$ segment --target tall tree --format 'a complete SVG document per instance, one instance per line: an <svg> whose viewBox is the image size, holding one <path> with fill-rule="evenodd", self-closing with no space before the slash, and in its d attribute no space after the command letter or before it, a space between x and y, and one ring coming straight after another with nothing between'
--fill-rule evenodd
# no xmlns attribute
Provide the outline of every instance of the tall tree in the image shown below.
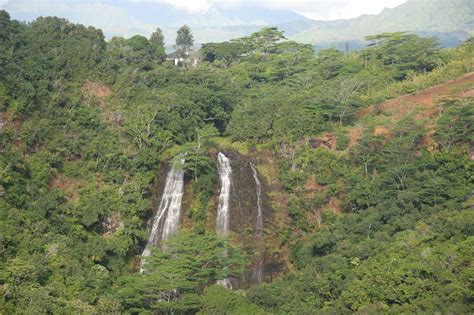
<svg viewBox="0 0 474 315"><path fill-rule="evenodd" d="M162 31L161 28L157 28L155 32L152 33L150 37L149 42L153 48L154 48L156 57L160 59L162 61L164 61L166 57L165 49L164 36Z"/></svg>
<svg viewBox="0 0 474 315"><path fill-rule="evenodd" d="M202 45L201 51L204 57L204 60L212 62L216 59L220 60L224 66L226 68L230 67L234 62L238 61L242 54L246 52L245 46L240 42L234 41L229 42L217 43L207 43Z"/></svg>
<svg viewBox="0 0 474 315"><path fill-rule="evenodd" d="M269 54L271 50L275 45L275 44L284 39L286 39L283 34L284 32L279 30L277 27L264 27L259 31L252 34L249 37L245 37L240 40L244 43L248 45L256 51L263 53L265 55Z"/></svg>
<svg viewBox="0 0 474 315"><path fill-rule="evenodd" d="M165 43L164 42L164 36L161 28L158 27L151 35L149 41L152 45L162 47L164 48Z"/></svg>
<svg viewBox="0 0 474 315"><path fill-rule="evenodd" d="M404 32L397 32L395 33L385 33L373 36L367 36L366 40L372 41L368 48L369 56L369 61L372 59L381 62L381 64L391 70L393 78L397 80L404 80L410 72L421 73L433 70L440 60L440 53L437 40L434 38L425 38L412 34L407 34Z"/></svg>
<svg viewBox="0 0 474 315"><path fill-rule="evenodd" d="M194 38L190 28L188 25L184 25L177 31L176 44L176 48L178 52L181 56L185 56L189 55L189 52L192 48L194 44Z"/></svg>

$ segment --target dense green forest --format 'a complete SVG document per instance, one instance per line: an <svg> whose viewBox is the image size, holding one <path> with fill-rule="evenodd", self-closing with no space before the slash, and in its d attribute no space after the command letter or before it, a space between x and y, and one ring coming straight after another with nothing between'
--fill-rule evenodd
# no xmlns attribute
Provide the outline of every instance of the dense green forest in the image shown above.
<svg viewBox="0 0 474 315"><path fill-rule="evenodd" d="M315 52L312 46L289 41L278 28L267 27L251 35L228 42L204 44L200 50L202 61L196 66L166 62L162 36L159 30L149 39L139 35L105 41L102 31L53 17L39 18L29 24L11 20L8 13L0 10L0 314L346 314L410 313L473 314L474 201L473 197L474 83L474 39L452 49L440 49L436 40L407 33L386 33L366 38L372 44L359 51L325 49ZM267 233L284 259L284 271L266 284L230 291L214 284L218 278L244 273L250 256L235 239L218 237L209 225L211 201L218 180L212 152L224 148L273 157L276 173L263 164L258 169L270 181L281 183L274 217L282 219ZM193 193L192 206L187 209L187 225L161 247L154 249L144 274L137 271L137 260L148 238L147 221L153 213L154 186L160 166L179 153L186 153L185 174ZM386 103L391 99L453 80L461 80L445 93L451 96L426 107L403 101ZM330 139L332 144L312 147L305 144L307 139ZM186 37L179 53L186 54L193 35L185 28ZM329 204L337 204L337 211L328 211Z"/></svg>

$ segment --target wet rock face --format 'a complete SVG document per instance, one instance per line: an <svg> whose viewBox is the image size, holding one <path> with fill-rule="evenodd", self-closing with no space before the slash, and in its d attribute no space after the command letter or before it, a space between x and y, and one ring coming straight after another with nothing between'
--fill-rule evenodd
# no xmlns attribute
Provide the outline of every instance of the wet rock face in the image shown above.
<svg viewBox="0 0 474 315"><path fill-rule="evenodd" d="M275 273L275 265L279 265L268 255L264 237L264 231L272 226L272 210L270 197L268 196L269 188L263 176L257 174L261 188L261 192L260 199L263 225L261 229L258 228L258 205L257 186L252 165L258 168L258 164L255 158L230 151L222 152L230 159L232 170L232 178L230 200L229 206L230 210L229 221L229 228L232 234L244 247L245 251L249 254L251 261L251 269L239 279L232 279L232 284L234 288L245 288L262 282L271 278L271 274Z"/></svg>
<svg viewBox="0 0 474 315"><path fill-rule="evenodd" d="M230 230L237 234L250 234L252 237L257 234L256 225L258 213L257 211L258 203L256 182L255 181L251 164L257 165L255 160L250 157L237 154L233 152L223 152L228 156L231 161L232 171L231 198L230 199ZM266 192L268 187L260 176L260 180L262 187L262 201L263 223L264 228L269 224L271 215L271 210Z"/></svg>
<svg viewBox="0 0 474 315"><path fill-rule="evenodd" d="M229 159L232 170L229 204L229 229L231 237L243 246L250 258L251 264L247 272L238 279L229 279L232 283L232 288L236 289L245 288L272 280L273 277L281 272L283 267L282 257L274 253L275 239L274 233L276 228L274 219L275 215L272 205L272 199L268 193L276 189L274 183L268 183L265 177L258 173L259 161L266 165L262 160L251 155L244 155L231 151L221 152ZM170 168L169 163L164 162L157 173L151 192L151 211L144 222L150 232L153 217L159 206L165 186L166 178ZM194 221L186 214L192 206L194 198L191 187L193 180L185 177L185 185L180 220L180 228L193 229ZM216 222L217 209L221 186L219 176L216 177L213 201L209 205L208 222L207 229L214 230ZM260 187L260 198L261 228L259 228L258 207L258 185L255 177L254 168L257 172L257 176ZM140 255L141 251L145 248L146 242L144 241L135 254ZM217 151L211 154L217 168ZM135 265L139 266L139 256Z"/></svg>
<svg viewBox="0 0 474 315"><path fill-rule="evenodd" d="M151 228L154 215L158 209L164 189L166 181L166 177L170 167L168 163L162 163L157 173L151 188L150 191L151 207L152 211L149 211L145 219L144 223L146 224L146 229L148 233ZM145 238L140 244L135 251L135 255L140 255L146 246L147 242Z"/></svg>

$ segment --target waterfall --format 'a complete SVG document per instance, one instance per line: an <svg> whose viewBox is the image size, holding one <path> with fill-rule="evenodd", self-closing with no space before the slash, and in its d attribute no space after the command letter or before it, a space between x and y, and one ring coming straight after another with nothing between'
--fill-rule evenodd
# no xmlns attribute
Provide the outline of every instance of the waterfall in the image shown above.
<svg viewBox="0 0 474 315"><path fill-rule="evenodd" d="M219 152L218 155L218 172L220 176L221 186L217 211L216 227L216 231L219 236L227 236L229 229L229 204L231 184L231 176L232 170L230 165L230 161L223 153ZM225 279L217 280L217 284L224 286L225 288L232 289L232 285L229 278L223 278Z"/></svg>
<svg viewBox="0 0 474 315"><path fill-rule="evenodd" d="M229 221L229 202L231 183L231 172L232 172L229 159L223 154L219 151L218 158L218 172L220 176L221 184L221 189L219 197L219 201L217 211L216 231L219 236L224 236L228 235Z"/></svg>
<svg viewBox="0 0 474 315"><path fill-rule="evenodd" d="M255 182L256 187L257 205L257 216L256 225L255 225L257 241L261 241L261 235L263 227L262 201L262 188L255 166L250 161L250 164ZM258 284L262 283L263 256L259 255L253 274L253 276L256 280Z"/></svg>
<svg viewBox="0 0 474 315"><path fill-rule="evenodd" d="M263 228L263 224L262 203L261 195L262 191L262 187L260 181L258 177L257 171L255 167L251 162L250 165L253 172L253 176L256 184L257 206L257 212L256 229L258 234L260 234Z"/></svg>
<svg viewBox="0 0 474 315"><path fill-rule="evenodd" d="M150 246L159 245L161 241L165 240L177 231L179 223L181 208L181 203L183 194L184 180L184 172L183 165L185 161L183 155L179 155L177 159L174 160L172 167L167 174L166 181L159 207L153 219L153 223L150 235L148 239L147 245L142 254L145 257L150 256Z"/></svg>

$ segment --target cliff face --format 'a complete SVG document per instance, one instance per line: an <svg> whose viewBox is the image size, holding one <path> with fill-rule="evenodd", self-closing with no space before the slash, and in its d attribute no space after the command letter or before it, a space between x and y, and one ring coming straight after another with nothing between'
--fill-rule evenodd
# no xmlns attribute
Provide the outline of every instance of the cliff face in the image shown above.
<svg viewBox="0 0 474 315"><path fill-rule="evenodd" d="M234 152L223 152L228 156L231 161L232 171L232 181L230 205L231 212L230 229L237 234L244 234L251 237L257 235L258 198L257 193L257 186L251 165L251 163L256 164L255 158L247 155L241 155ZM267 227L271 224L272 218L271 206L268 195L268 186L263 178L259 176L260 181L262 186L261 203L263 218L263 228Z"/></svg>
<svg viewBox="0 0 474 315"><path fill-rule="evenodd" d="M248 255L251 264L247 272L238 279L231 279L233 288L245 288L271 280L284 269L286 253L282 249L278 235L285 224L281 219L286 217L286 204L282 198L281 186L277 179L278 169L277 165L270 166L274 159L256 152L244 155L228 149L221 152L229 159L232 170L229 204L229 222L230 238L242 246ZM157 176L151 191L152 210L147 221L147 227L150 231L151 220L161 201L167 175L170 169L169 163L165 162L157 172ZM195 224L189 214L197 198L192 189L192 179L186 178L180 220L180 229L193 229ZM217 207L221 186L219 176L215 176L214 193L207 207L207 219L206 230L215 232ZM217 152L213 150L210 154L217 167ZM267 173L273 174L270 179Z"/></svg>
<svg viewBox="0 0 474 315"><path fill-rule="evenodd" d="M267 178L258 172L261 162L265 159L260 159L257 153L244 155L232 151L224 150L223 153L231 160L232 174L232 181L229 208L230 208L229 225L232 238L243 246L251 260L251 268L239 279L233 279L233 285L237 288L243 288L262 283L269 280L283 269L282 252L275 252L273 248L278 247L278 240L275 236L280 227L275 222L276 215L272 205L275 203L270 194L278 191L278 187L268 183ZM220 188L220 183L216 183L216 197Z"/></svg>

